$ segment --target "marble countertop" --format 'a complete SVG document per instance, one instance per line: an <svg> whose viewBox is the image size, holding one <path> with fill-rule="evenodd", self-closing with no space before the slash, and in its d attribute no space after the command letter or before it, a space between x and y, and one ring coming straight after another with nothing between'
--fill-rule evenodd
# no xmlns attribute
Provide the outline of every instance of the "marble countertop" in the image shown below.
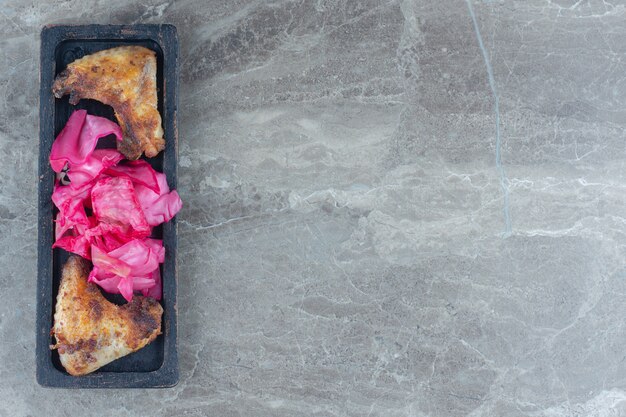
<svg viewBox="0 0 626 417"><path fill-rule="evenodd" d="M245 1L5 1L0 6L0 113L0 340L0 416L68 416L84 409L83 416L489 416L626 416L626 206L626 41L626 7L622 1L580 0L476 1ZM36 191L37 184L39 31L47 23L139 23L175 23L181 43L179 191L186 205L179 215L179 346L181 381L175 388L159 390L55 390L38 387L35 380Z"/></svg>

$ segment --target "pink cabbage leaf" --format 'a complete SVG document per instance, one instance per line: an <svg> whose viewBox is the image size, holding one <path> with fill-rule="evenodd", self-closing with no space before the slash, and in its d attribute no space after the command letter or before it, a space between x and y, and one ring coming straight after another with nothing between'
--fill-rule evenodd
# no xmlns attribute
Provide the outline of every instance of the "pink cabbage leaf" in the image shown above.
<svg viewBox="0 0 626 417"><path fill-rule="evenodd" d="M124 164L109 167L104 173L111 176L128 176L137 186L138 184L148 188L156 193L159 193L159 184L157 178L157 174L150 164L142 160L138 160L134 161L129 161Z"/></svg>
<svg viewBox="0 0 626 417"><path fill-rule="evenodd" d="M182 207L182 202L176 190L170 191L165 174L156 172L156 176L158 181L160 192L156 193L143 185L137 185L135 188L137 198L149 225L155 226L170 220L179 212Z"/></svg>
<svg viewBox="0 0 626 417"><path fill-rule="evenodd" d="M52 146L50 157L50 164L55 172L61 172L67 163L71 167L85 163L94 150L96 146L98 139L112 134L115 135L118 141L122 141L122 135L121 128L115 123L105 118L88 115L85 109L74 111L63 129L57 137Z"/></svg>
<svg viewBox="0 0 626 417"><path fill-rule="evenodd" d="M148 239L142 241L138 239L134 239L118 248L107 253L94 245L90 248L94 267L89 276L89 281L97 284L108 292L122 294L127 301L131 301L134 291L143 291L147 293L160 282L160 274L156 276L155 271L159 271L159 264L163 254L161 250L162 246L158 240Z"/></svg>
<svg viewBox="0 0 626 417"><path fill-rule="evenodd" d="M116 227L118 233L129 235L133 237L146 237L151 233L151 228L147 221L141 209L136 196L134 187L131 180L126 177L111 177L98 180L93 187L91 193L91 199L93 212L98 222L108 224Z"/></svg>
<svg viewBox="0 0 626 417"><path fill-rule="evenodd" d="M83 205L85 200L89 198L90 188L76 189L66 186L55 185L52 197L53 202L59 211L56 220L56 230L55 234L57 239L61 237L69 230L78 225L90 225Z"/></svg>
<svg viewBox="0 0 626 417"><path fill-rule="evenodd" d="M67 176L70 180L70 186L74 188L81 188L94 180L104 171L121 161L125 156L115 149L96 149L82 164L72 165L67 172Z"/></svg>

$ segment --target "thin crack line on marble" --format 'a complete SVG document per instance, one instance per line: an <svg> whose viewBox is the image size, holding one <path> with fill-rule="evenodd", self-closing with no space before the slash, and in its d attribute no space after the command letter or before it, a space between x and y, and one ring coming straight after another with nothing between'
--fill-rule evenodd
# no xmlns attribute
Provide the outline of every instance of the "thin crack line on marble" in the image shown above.
<svg viewBox="0 0 626 417"><path fill-rule="evenodd" d="M500 176L500 182L503 194L504 202L504 209L503 207L505 225L504 238L511 235L512 228L510 216L509 201L509 191L506 184L507 179L501 159L501 143L500 120L499 97L497 93L494 76L488 53L484 45L475 14L470 0L466 0L470 16L473 24L479 47L483 56L488 76L488 83L492 92L494 99L495 127L495 159L496 167Z"/></svg>
<svg viewBox="0 0 626 417"><path fill-rule="evenodd" d="M198 225L193 223L186 220L181 220L178 222L191 227L195 230L198 231L217 228L221 226L241 220L245 220L255 218L262 217L265 215L276 213L281 213L286 211L290 208L286 207L285 208L269 211L265 213L261 213L250 215L242 216L231 218L215 224L205 225Z"/></svg>
<svg viewBox="0 0 626 417"><path fill-rule="evenodd" d="M1 15L18 30L25 36L28 36L28 34L24 31L22 27L15 23L14 19L9 18L4 12L0 10L0 15Z"/></svg>

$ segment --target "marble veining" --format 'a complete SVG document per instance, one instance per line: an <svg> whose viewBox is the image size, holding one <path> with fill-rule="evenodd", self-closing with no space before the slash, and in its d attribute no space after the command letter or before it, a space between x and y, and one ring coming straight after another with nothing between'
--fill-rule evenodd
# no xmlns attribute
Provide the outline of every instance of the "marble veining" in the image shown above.
<svg viewBox="0 0 626 417"><path fill-rule="evenodd" d="M222 416L603 417L626 416L625 312L626 308L626 146L626 3L606 0L469 0L169 1L5 1L0 4L0 167L0 361L0 416L67 416L79 407L85 416ZM181 382L172 389L87 391L41 389L34 378L39 31L47 23L142 23L169 22L178 26L181 47L179 192L186 204L179 216L179 346Z"/></svg>
<svg viewBox="0 0 626 417"><path fill-rule="evenodd" d="M508 237L512 233L512 228L510 216L509 201L509 193L506 174L502 164L501 149L500 110L499 98L493 73L493 69L490 62L489 54L484 45L471 0L466 0L468 8L472 21L480 49L484 59L488 77L488 83L492 93L494 101L495 141L495 163L500 176L500 182L503 194L503 202L504 206L503 211L505 224L504 237Z"/></svg>

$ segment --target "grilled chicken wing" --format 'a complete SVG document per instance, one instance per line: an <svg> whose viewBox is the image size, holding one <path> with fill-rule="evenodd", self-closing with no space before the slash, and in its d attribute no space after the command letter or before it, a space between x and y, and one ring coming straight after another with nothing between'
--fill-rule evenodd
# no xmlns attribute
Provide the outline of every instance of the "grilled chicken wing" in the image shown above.
<svg viewBox="0 0 626 417"><path fill-rule="evenodd" d="M77 376L87 374L117 359L142 348L154 340L160 332L163 309L157 301L151 298L136 295L130 303L120 306L111 303L103 297L96 285L88 282L89 262L77 256L71 256L64 266L55 309L53 333L57 343L50 348L58 349L61 362L69 374Z"/></svg>
<svg viewBox="0 0 626 417"><path fill-rule="evenodd" d="M165 146L160 115L157 108L156 73L156 56L154 52L144 47L136 46L121 46L87 55L71 63L55 79L52 90L57 99L69 93L71 104L77 104L80 99L84 98L97 100L112 107L123 132L123 141L118 143L118 150L131 160L138 159L144 151L147 157L155 157Z"/></svg>

